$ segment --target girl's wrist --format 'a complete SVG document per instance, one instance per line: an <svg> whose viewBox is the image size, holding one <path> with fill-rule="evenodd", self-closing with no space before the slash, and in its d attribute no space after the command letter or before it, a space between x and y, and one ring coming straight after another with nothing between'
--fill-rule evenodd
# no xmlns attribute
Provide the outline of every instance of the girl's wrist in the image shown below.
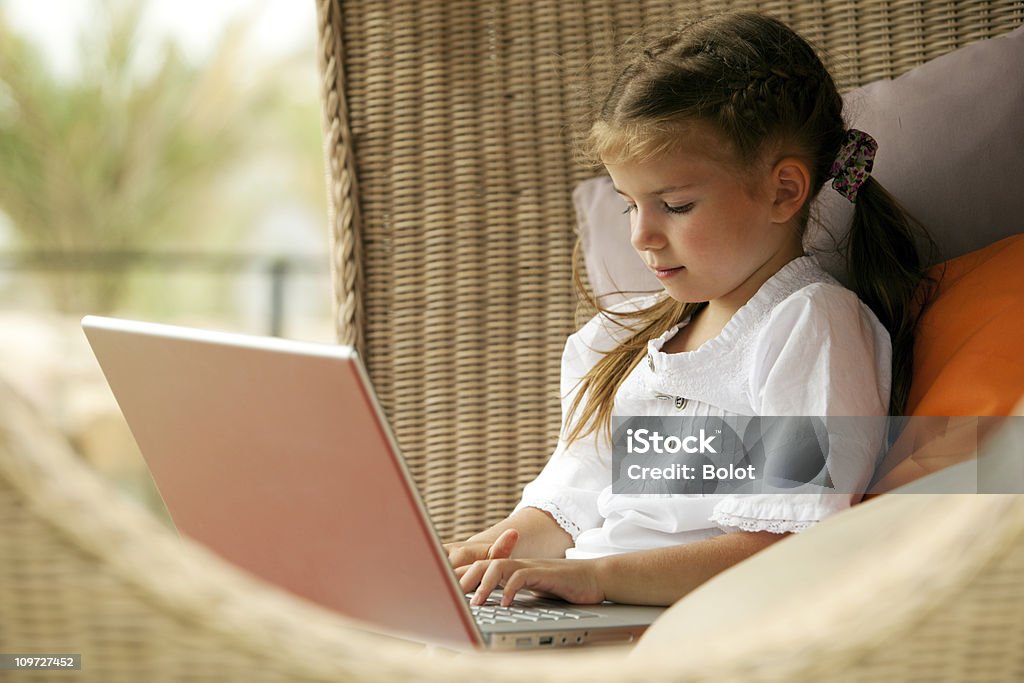
<svg viewBox="0 0 1024 683"><path fill-rule="evenodd" d="M613 596L615 587L617 583L615 576L615 555L610 555L592 559L592 571L597 591L604 596L605 600L615 601Z"/></svg>

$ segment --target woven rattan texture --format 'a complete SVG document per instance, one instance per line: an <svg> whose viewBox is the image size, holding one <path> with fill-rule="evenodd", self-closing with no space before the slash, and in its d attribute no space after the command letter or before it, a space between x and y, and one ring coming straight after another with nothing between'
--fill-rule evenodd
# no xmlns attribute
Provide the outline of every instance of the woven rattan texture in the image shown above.
<svg viewBox="0 0 1024 683"><path fill-rule="evenodd" d="M978 574L965 590L949 596L946 603L935 602L931 610L922 611L919 623L907 633L899 648L881 646L854 666L845 680L869 682L883 680L925 680L937 683L993 683L1024 680L1024 616L1024 534L1018 534L984 572Z"/></svg>
<svg viewBox="0 0 1024 683"><path fill-rule="evenodd" d="M177 537L146 510L132 503L76 458L62 436L0 380L0 653L80 653L81 671L0 671L0 681L24 682L77 680L100 683L177 682L302 682L402 680L408 676L392 675L375 653L388 647L392 657L417 657L423 648L354 629L353 624L253 580L199 547Z"/></svg>
<svg viewBox="0 0 1024 683"><path fill-rule="evenodd" d="M596 173L573 160L572 138L586 127L597 83L594 76L613 63L612 48L648 26L663 26L677 15L703 13L729 7L764 8L790 23L824 49L843 89L900 73L927 60L977 40L1006 32L1023 21L1024 5L1020 0L984 2L677 2L414 0L318 0L325 130L339 340L358 344L438 529L445 538L463 537L508 514L522 487L540 469L553 448L560 417L557 389L561 344L579 321L571 280L571 252L575 237L570 195L573 184Z"/></svg>
<svg viewBox="0 0 1024 683"><path fill-rule="evenodd" d="M749 633L707 643L704 658L678 659L670 648L663 655L623 660L628 651L583 650L569 653L449 655L374 635L250 579L194 545L178 539L146 513L130 504L78 461L50 427L0 385L0 652L77 652L83 655L82 672L0 672L1 681L176 682L376 681L386 683L413 681L571 682L712 681L719 683L767 681L1018 681L1024 673L1024 654L1019 646L1024 630L1024 499L1020 496L935 496L923 505L906 506L909 496L886 496L848 512L844 518L866 520L865 512L883 509L894 530L878 537L837 580L797 595L785 610L736 624ZM803 546L802 558L831 527L828 522L766 552L780 553Z"/></svg>
<svg viewBox="0 0 1024 683"><path fill-rule="evenodd" d="M1024 654L1020 647L1024 622L1024 497L1009 495L946 495L908 501L894 500L917 496L896 494L882 502L893 528L844 569L831 576L829 594L779 612L761 612L756 619L738 620L731 639L710 639L701 653L705 659L722 663L718 673L709 665L701 674L706 680L867 682L872 681L927 681L941 683L1018 681L1024 676ZM752 645L742 657L733 657L739 642ZM757 575L747 572L748 581Z"/></svg>

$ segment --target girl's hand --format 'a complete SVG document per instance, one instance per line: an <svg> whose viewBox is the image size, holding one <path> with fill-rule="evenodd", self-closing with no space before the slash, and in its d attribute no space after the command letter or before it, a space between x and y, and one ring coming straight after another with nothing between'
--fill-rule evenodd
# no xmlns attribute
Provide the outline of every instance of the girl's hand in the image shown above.
<svg viewBox="0 0 1024 683"><path fill-rule="evenodd" d="M493 542L479 541L452 542L443 545L452 566L457 570L481 560L497 559L510 557L515 546L519 539L519 532L514 529L507 529L498 536Z"/></svg>
<svg viewBox="0 0 1024 683"><path fill-rule="evenodd" d="M491 559L477 561L470 565L455 569L462 589L465 593L477 588L470 604L481 605L492 591L499 586L503 587L502 606L508 606L519 590L528 589L542 597L553 597L579 604L595 604L604 601L605 595L598 577L598 562L594 560L569 560L563 559L537 560Z"/></svg>

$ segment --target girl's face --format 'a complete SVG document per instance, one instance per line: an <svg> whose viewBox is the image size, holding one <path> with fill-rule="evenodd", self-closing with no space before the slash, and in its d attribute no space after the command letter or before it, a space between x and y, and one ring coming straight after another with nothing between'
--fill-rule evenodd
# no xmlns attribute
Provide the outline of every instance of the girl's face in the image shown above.
<svg viewBox="0 0 1024 683"><path fill-rule="evenodd" d="M654 272L670 296L680 302L708 301L710 306L733 312L749 300L761 285L782 266L803 254L799 232L791 220L780 222L772 171L768 165L740 174L735 167L700 150L722 148L711 132L695 130L681 150L645 161L605 164L617 191L623 196L629 210L631 243L647 266Z"/></svg>

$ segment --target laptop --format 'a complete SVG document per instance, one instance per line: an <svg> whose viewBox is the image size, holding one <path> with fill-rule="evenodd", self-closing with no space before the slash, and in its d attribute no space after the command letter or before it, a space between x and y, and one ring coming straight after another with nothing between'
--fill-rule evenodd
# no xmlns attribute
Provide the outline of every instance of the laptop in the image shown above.
<svg viewBox="0 0 1024 683"><path fill-rule="evenodd" d="M636 639L665 608L611 604L573 605L520 592L511 608L500 608L498 592L482 607L468 605L360 360L352 347L235 334L87 315L81 324L179 533L196 540L252 574L388 634L457 649L529 649L630 642Z"/></svg>

